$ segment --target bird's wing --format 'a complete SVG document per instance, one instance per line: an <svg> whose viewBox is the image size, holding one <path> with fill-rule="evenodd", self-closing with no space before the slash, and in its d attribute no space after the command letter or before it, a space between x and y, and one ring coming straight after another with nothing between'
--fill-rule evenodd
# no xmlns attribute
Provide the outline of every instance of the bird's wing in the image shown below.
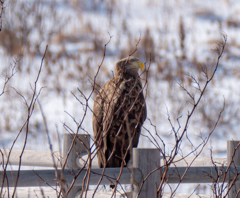
<svg viewBox="0 0 240 198"><path fill-rule="evenodd" d="M129 145L129 141L132 141L131 147L137 147L142 126L146 118L146 105L143 93L142 92L142 85L140 79L125 79L116 86L114 90L114 94L108 94L111 96L110 103L108 103L108 107L109 111L104 116L103 130L106 134L106 144L104 144L105 149L106 153L105 154L106 158L109 158L112 154L114 150L114 155L109 159L108 166L113 167L117 167L121 165L122 159L121 161L122 153L124 156ZM126 163L130 160L130 154L125 159ZM120 152L123 151L123 153Z"/></svg>
<svg viewBox="0 0 240 198"><path fill-rule="evenodd" d="M92 120L93 132L97 149L99 149L98 156L99 167L103 167L103 165L106 159L105 158L105 153L104 149L107 150L104 147L105 143L104 145L105 138L103 138L103 129L104 119L106 112L104 112L106 108L105 106L109 103L109 95L111 95L113 91L113 84L114 80L113 78L104 84L102 88L101 88L94 101L93 110L93 116Z"/></svg>
<svg viewBox="0 0 240 198"><path fill-rule="evenodd" d="M142 86L140 81L136 83L132 80L124 80L119 83L113 78L106 83L102 88L99 93L96 97L94 102L93 113L93 131L96 145L99 149L98 150L98 155L99 167L103 167L107 159L111 154L114 149L116 142L118 142L116 146L123 145L124 150L128 148L129 141L125 125L122 125L125 116L128 112L128 119L131 132L133 136L132 145L133 147L137 147L142 125L146 118L146 106L144 97L142 91ZM122 160L115 159L115 155L121 156L120 148L115 148L115 154L111 159L108 164L108 166L119 166ZM119 130L120 126L123 129ZM116 135L120 131L117 137Z"/></svg>

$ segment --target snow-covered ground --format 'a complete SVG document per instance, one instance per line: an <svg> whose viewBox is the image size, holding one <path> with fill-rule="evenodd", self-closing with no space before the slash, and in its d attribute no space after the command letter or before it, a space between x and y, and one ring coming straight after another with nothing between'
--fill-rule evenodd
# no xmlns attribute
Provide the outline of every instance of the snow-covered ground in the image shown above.
<svg viewBox="0 0 240 198"><path fill-rule="evenodd" d="M210 84L188 127L188 137L190 141L185 136L182 143L181 152L186 155L199 145L212 129L225 100L225 108L218 126L214 132L201 156L208 157L212 148L214 157L226 157L226 140L240 139L238 134L240 114L240 93L239 88L240 71L239 66L240 58L240 2L236 0L207 0L199 1L171 0L151 1L147 0L93 1L74 1L35 1L7 2L4 13L2 33L0 31L0 62L1 66L0 93L4 83L6 72L10 73L15 60L19 57L16 68L16 73L10 80L6 88L7 92L0 96L0 144L5 148L9 148L26 118L27 114L27 108L22 97L18 93L25 97L28 105L31 99L32 90L46 45L49 46L37 87L37 92L43 87L39 99L45 115L54 151L58 149L57 132L61 137L65 131L63 124L67 124L75 133L77 128L71 116L79 123L84 113L84 107L73 97L72 92L83 101L77 87L88 97L92 88L92 80L103 57L104 45L110 40L106 47L106 55L96 82L101 86L112 77L115 62L133 52L140 38L136 53L133 55L138 57L150 67L148 79L147 98L148 117L153 125L147 120L144 125L160 143L155 131L155 125L158 134L164 141L166 145L166 152L170 153L175 144L174 137L168 118L168 112L174 125L178 127L177 118L181 116L180 123L183 128L187 114L191 107L190 99L186 93L180 89L178 82L182 82L197 98L198 92L193 87L197 85L189 81L188 74L192 75L203 85L205 80L201 70L201 65L205 64L210 71L216 63L217 55L212 51L221 38L221 33L227 34L227 45L214 79ZM29 135L26 149L48 150L49 147L39 106L37 102L30 121ZM83 123L81 133L88 132L92 134L91 120L92 114L88 111ZM139 147L155 147L146 137L140 136ZM24 130L15 144L14 149L22 149L25 134ZM196 192L212 194L209 186L201 184ZM193 192L195 185L183 185L177 192ZM89 107L93 106L94 93L89 102ZM147 130L143 130L143 134L149 136ZM185 36L181 39L180 29Z"/></svg>
<svg viewBox="0 0 240 198"><path fill-rule="evenodd" d="M54 190L44 187L40 188L34 187L36 188L28 188L28 194L27 192L28 197L40 197L44 195L44 196L49 197L54 197L56 196L56 192ZM102 190L101 190L97 193L97 197L100 198L110 198L112 194L113 193L108 191ZM26 196L26 189L24 188L19 188L18 190L17 197L20 198L25 198ZM189 197L189 194L179 194L173 197L177 198L185 198ZM203 195L199 194L201 195L193 195L190 197L195 198L200 198L198 197L205 198L209 198L211 197L207 195ZM93 191L88 191L87 196L87 198L91 198L93 194ZM117 198L123 198L122 194L120 193L116 193L118 194L114 197ZM167 194L162 197L164 198L169 198L171 194ZM12 189L10 189L10 192L12 192ZM43 195L42 193L43 191L44 193ZM42 192L41 191L42 189Z"/></svg>

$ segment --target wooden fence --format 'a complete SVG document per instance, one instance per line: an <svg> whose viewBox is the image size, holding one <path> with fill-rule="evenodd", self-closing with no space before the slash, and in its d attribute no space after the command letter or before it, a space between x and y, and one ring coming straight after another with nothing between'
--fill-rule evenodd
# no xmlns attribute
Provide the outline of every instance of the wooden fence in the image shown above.
<svg viewBox="0 0 240 198"><path fill-rule="evenodd" d="M76 136L71 134L64 134L63 147L63 159L59 152L39 151L33 151L25 150L21 160L21 166L36 166L53 167L53 158L58 169L57 172L54 170L21 170L18 179L18 187L41 186L56 186L56 175L60 175L63 174L65 180L69 185L74 179L73 173L76 175L83 166L88 158L86 146L89 149L90 141L90 136L82 134ZM131 184L132 175L135 183L133 186L133 197L138 197L143 198L156 196L157 187L161 180L161 176L164 171L164 167L160 168L160 152L158 149L142 148L133 148L133 167L131 168L132 172L126 167L121 171L120 168L106 168L104 172L104 177L101 177L103 170L97 167L97 161L95 157L91 164L90 185L97 185L101 178L101 185L115 184L117 179L119 184ZM178 160L182 158L176 158L175 162L169 168L167 173L168 183L179 183L181 178L181 183L212 183L215 179L219 182L225 181L226 182L231 182L240 171L240 149L235 149L240 141L227 141L227 158L215 158L213 160L218 166L212 164L212 160L209 158L202 158L198 157L191 165L190 168L188 165L192 162L193 158L187 158L183 160ZM83 179L87 174L87 169L83 169L76 179L74 186L67 197L71 198L78 194L83 184ZM9 164L14 165L19 165L19 157L22 150L12 150L9 160ZM14 187L17 176L17 171L8 171L7 169L6 173L8 180L8 187ZM237 179L235 186L230 189L229 196L230 198L235 197L240 187ZM0 163L6 163L9 150L2 150L4 154L3 160L0 156ZM62 172L60 168L62 163L68 155L66 169ZM228 168L228 164L233 160L235 165ZM0 171L0 182L3 178L4 171ZM142 183L144 181L144 183L139 193L139 187ZM6 181L3 186L7 186ZM227 174L221 174L227 171ZM148 176L148 177L145 181L144 178ZM70 172L68 169L74 170ZM150 176L147 175L152 172Z"/></svg>

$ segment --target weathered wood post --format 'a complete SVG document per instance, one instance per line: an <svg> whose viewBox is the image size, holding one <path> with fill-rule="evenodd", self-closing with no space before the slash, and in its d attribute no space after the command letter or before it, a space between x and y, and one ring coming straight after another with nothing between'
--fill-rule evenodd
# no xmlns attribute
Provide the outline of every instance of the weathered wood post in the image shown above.
<svg viewBox="0 0 240 198"><path fill-rule="evenodd" d="M137 168L141 171L143 176L142 179L141 183L138 184L133 186L133 198L136 198L140 190L140 193L138 197L139 198L145 198L156 197L157 187L159 186L160 182L160 170L158 170L154 172L145 180L143 185L141 189L138 188L141 187L142 182L147 176L150 172L154 170L160 166L160 153L158 149L152 148L133 148L133 168Z"/></svg>
<svg viewBox="0 0 240 198"><path fill-rule="evenodd" d="M87 150L84 145L84 144L88 147L86 148L90 148L90 135L84 134L77 134L77 137L76 137L72 148L70 152L67 160L66 169L79 169L78 164L77 166L76 160L77 156L81 155L82 153L86 153L87 151ZM76 134L73 134L65 133L63 137L63 158L66 159L67 153L68 153L73 141ZM80 186L73 186L73 187L68 195L68 198L72 198L75 197L76 193L82 189L82 187Z"/></svg>
<svg viewBox="0 0 240 198"><path fill-rule="evenodd" d="M227 163L230 164L233 156L233 161L231 165L232 166L240 166L240 146L237 145L240 143L240 141L228 140L227 143ZM235 183L231 188L229 192L229 198L235 198L236 196L238 191L240 190L240 184L239 182L235 182ZM237 196L239 198L240 198L240 195ZM235 154L233 153L235 152ZM234 157L233 155L234 154ZM237 175L237 172L236 173Z"/></svg>

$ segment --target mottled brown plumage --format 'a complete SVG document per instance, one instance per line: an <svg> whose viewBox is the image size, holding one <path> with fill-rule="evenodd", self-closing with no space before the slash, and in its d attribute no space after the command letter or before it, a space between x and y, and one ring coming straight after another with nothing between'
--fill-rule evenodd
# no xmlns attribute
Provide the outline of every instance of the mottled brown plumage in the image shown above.
<svg viewBox="0 0 240 198"><path fill-rule="evenodd" d="M138 72L138 68L144 69L143 63L136 58L132 57L128 57L117 62L115 66L115 76L105 84L103 86L96 97L94 102L93 113L93 131L96 142L96 146L100 148L97 153L99 165L99 167L120 167L124 156L126 164L130 159L130 152L126 153L132 137L132 147L137 147L141 130L141 127L146 118L146 105L142 90L142 84Z"/></svg>

